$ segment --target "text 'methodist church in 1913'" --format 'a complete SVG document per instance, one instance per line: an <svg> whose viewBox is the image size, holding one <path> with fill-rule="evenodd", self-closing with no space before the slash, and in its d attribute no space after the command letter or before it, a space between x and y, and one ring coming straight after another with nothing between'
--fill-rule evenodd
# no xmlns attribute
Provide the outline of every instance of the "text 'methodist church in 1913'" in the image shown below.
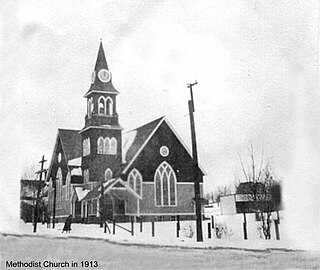
<svg viewBox="0 0 320 270"><path fill-rule="evenodd" d="M119 122L116 99L119 92L113 86L111 74L108 67L101 41L96 63L92 76L91 86L85 96L87 100L87 110L84 127L80 130L59 129L56 140L47 178L49 182L49 212L52 217L55 200L55 216L57 221L62 221L71 214L75 220L87 222L98 222L101 211L100 207L102 190L104 194L104 214L108 220L128 221L132 217L138 217L145 221L154 220L171 220L179 215L181 219L195 219L193 171L193 160L190 152L166 118L162 117L128 132L124 132ZM105 188L101 189L102 180ZM200 183L201 195L202 193L202 183ZM204 174L203 170L199 169L200 173Z"/></svg>

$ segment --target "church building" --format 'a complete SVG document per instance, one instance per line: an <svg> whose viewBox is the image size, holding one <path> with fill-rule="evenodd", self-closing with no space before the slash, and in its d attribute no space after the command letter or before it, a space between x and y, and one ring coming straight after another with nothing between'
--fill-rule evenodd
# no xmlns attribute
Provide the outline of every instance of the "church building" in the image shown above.
<svg viewBox="0 0 320 270"><path fill-rule="evenodd" d="M163 116L133 130L125 132L119 123L119 117L117 111L117 97L119 93L112 84L112 77L105 56L104 50L101 41L94 70L92 74L91 85L85 96L87 103L87 110L84 121L84 127L80 130L58 129L55 145L47 177L49 184L48 198L49 204L49 211L52 217L54 210L56 219L62 221L71 214L75 220L85 222L98 222L101 215L105 215L108 220L127 221L132 217L138 217L144 220L171 220L178 216L182 219L195 219L195 214L193 172L193 161L191 153L167 119ZM204 171L199 167L199 173L204 175ZM202 183L200 183L201 194L202 196Z"/></svg>

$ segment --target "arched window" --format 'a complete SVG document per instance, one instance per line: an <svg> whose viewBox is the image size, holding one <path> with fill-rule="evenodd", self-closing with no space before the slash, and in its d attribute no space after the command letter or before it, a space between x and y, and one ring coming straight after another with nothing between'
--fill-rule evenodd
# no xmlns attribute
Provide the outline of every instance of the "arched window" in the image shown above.
<svg viewBox="0 0 320 270"><path fill-rule="evenodd" d="M106 154L110 154L110 147L111 147L110 143L110 139L111 138L107 137L104 139L104 153Z"/></svg>
<svg viewBox="0 0 320 270"><path fill-rule="evenodd" d="M83 156L89 155L90 153L90 138L86 138L88 139L83 140Z"/></svg>
<svg viewBox="0 0 320 270"><path fill-rule="evenodd" d="M87 114L89 118L90 118L93 111L93 104L94 106L93 102L93 98L91 96L91 98L87 100Z"/></svg>
<svg viewBox="0 0 320 270"><path fill-rule="evenodd" d="M112 179L112 176L113 174L110 168L107 168L105 172L105 181L108 181Z"/></svg>
<svg viewBox="0 0 320 270"><path fill-rule="evenodd" d="M177 204L176 201L176 176L172 168L168 163L164 161L157 169L155 175L155 200L156 206L174 206Z"/></svg>
<svg viewBox="0 0 320 270"><path fill-rule="evenodd" d="M86 154L86 140L83 140L83 156L87 155Z"/></svg>
<svg viewBox="0 0 320 270"><path fill-rule="evenodd" d="M101 137L100 136L97 142L97 153L100 154L104 154L105 148L104 143L104 139Z"/></svg>
<svg viewBox="0 0 320 270"><path fill-rule="evenodd" d="M129 187L135 191L135 192L141 196L142 196L142 177L138 170L136 169L134 169L129 173L128 178L128 183Z"/></svg>
<svg viewBox="0 0 320 270"><path fill-rule="evenodd" d="M69 171L66 177L67 190L66 193L66 199L67 201L70 197L71 180L71 176Z"/></svg>
<svg viewBox="0 0 320 270"><path fill-rule="evenodd" d="M113 137L112 136L110 143L110 154L116 155L117 153L117 140Z"/></svg>
<svg viewBox="0 0 320 270"><path fill-rule="evenodd" d="M57 171L56 178L56 190L57 188L56 194L58 198L59 202L61 200L62 194L62 187L61 189L62 179L63 177L61 168L59 167Z"/></svg>
<svg viewBox="0 0 320 270"><path fill-rule="evenodd" d="M91 154L90 153L90 138L87 138L87 155Z"/></svg>
<svg viewBox="0 0 320 270"><path fill-rule="evenodd" d="M114 115L113 114L113 102L111 98L109 97L107 97L106 102L106 114L110 116Z"/></svg>
<svg viewBox="0 0 320 270"><path fill-rule="evenodd" d="M102 96L101 96L98 101L98 113L101 114L105 114L105 98Z"/></svg>
<svg viewBox="0 0 320 270"><path fill-rule="evenodd" d="M88 183L89 181L89 169L85 169L87 170L84 170L84 183Z"/></svg>

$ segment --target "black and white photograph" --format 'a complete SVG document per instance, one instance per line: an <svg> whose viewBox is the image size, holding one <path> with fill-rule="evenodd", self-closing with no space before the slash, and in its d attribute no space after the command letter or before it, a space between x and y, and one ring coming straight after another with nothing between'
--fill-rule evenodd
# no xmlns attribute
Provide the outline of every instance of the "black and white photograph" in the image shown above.
<svg viewBox="0 0 320 270"><path fill-rule="evenodd" d="M313 0L171 0L148 0L118 1L114 0L78 1L5 0L0 3L0 102L1 106L0 189L0 269L302 269L320 269L320 133L319 44L319 1Z"/></svg>

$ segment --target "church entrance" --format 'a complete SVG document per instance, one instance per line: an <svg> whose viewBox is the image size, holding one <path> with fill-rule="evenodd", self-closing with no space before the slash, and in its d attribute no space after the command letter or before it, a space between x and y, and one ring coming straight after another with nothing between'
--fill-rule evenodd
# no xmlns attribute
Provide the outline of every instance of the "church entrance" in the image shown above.
<svg viewBox="0 0 320 270"><path fill-rule="evenodd" d="M113 201L111 197L112 196L106 195L105 194L104 201L105 206L104 209L104 213L106 220L111 221L113 220Z"/></svg>

